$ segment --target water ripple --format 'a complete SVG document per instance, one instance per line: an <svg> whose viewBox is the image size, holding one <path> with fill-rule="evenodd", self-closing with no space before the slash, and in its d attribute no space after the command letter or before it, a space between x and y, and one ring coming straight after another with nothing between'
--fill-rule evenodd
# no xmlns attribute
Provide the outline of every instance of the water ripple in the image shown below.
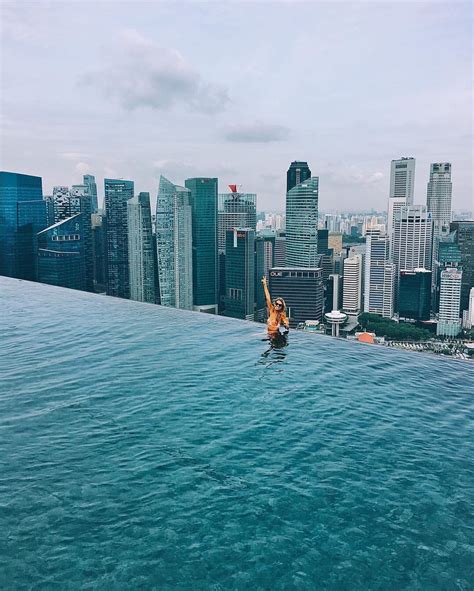
<svg viewBox="0 0 474 591"><path fill-rule="evenodd" d="M269 351L264 332L256 325L0 278L1 331L0 450L0 583L2 590L42 589L277 590L472 589L474 556L474 436L473 371L468 364L292 332L287 348Z"/></svg>

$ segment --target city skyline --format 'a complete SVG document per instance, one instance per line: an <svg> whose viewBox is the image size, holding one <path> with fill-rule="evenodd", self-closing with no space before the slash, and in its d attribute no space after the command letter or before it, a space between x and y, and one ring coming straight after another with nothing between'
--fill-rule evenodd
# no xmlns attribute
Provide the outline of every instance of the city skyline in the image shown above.
<svg viewBox="0 0 474 591"><path fill-rule="evenodd" d="M404 156L417 158L414 203L424 203L431 163L451 162L453 166L453 209L472 209L472 120L470 102L472 83L469 17L470 3L450 3L448 11L438 9L442 3L410 5L410 22L398 29L399 3L345 5L344 11L331 3L299 4L300 26L298 38L289 34L286 23L294 10L290 4L252 5L252 19L248 19L246 5L187 4L184 11L175 5L143 3L138 11L135 4L97 5L93 21L79 3L3 3L2 27L4 72L2 169L43 176L44 194L51 194L53 186L81 183L83 173L97 176L100 200L103 196L102 178L134 178L137 191L149 192L154 206L160 173L180 183L191 177L218 177L220 186L238 182L244 192L258 193L260 210L285 209L285 171L290 161L303 158L320 181L320 210L329 209L336 201L341 209L385 209L389 192L390 160ZM237 55L228 40L240 34L245 42ZM80 46L69 41L87 29L88 43ZM440 89L438 71L449 71L449 84ZM305 91L286 80L305 80ZM30 71L28 80L18 77L17 71ZM396 26L398 43L390 43ZM137 64L143 65L141 78L136 74ZM201 36L202 30L212 30L212 35Z"/></svg>

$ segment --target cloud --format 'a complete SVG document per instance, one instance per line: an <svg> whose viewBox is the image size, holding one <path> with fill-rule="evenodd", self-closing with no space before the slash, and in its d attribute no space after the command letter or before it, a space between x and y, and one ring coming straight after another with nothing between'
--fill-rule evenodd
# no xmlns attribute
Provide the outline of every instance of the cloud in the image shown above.
<svg viewBox="0 0 474 591"><path fill-rule="evenodd" d="M165 111L181 105L192 111L207 114L214 114L224 110L229 102L228 92L225 88L203 80L199 74L175 48L163 48L142 36L136 30L126 30L119 35L118 43L112 50L104 67L88 73L81 79L83 83L97 87L108 98L116 99L126 110L145 108Z"/></svg>
<svg viewBox="0 0 474 591"><path fill-rule="evenodd" d="M85 158L89 158L89 155L81 152L63 152L61 153L60 154L61 158L71 161L79 161Z"/></svg>
<svg viewBox="0 0 474 591"><path fill-rule="evenodd" d="M92 171L92 167L88 164L84 162L80 162L76 164L75 168L76 172L80 173L81 174L86 174L91 172Z"/></svg>
<svg viewBox="0 0 474 591"><path fill-rule="evenodd" d="M290 131L287 127L275 124L271 124L260 122L256 122L252 124L248 124L234 125L227 128L224 132L224 138L230 142L253 143L266 143L282 141L287 139L290 135Z"/></svg>
<svg viewBox="0 0 474 591"><path fill-rule="evenodd" d="M368 185L376 185L383 181L385 176L382 172L377 171L373 172L367 172L354 165L348 166L341 165L339 168L335 169L330 168L329 170L321 172L321 175L326 177L331 182L335 184L348 185L357 185L361 186Z"/></svg>

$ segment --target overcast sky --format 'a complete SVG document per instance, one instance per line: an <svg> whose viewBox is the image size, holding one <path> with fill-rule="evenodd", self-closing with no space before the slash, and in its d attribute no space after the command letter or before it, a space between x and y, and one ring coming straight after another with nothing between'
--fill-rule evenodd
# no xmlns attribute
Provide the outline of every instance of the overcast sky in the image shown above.
<svg viewBox="0 0 474 591"><path fill-rule="evenodd" d="M1 169L43 176L44 194L52 193L52 186L79 183L84 173L95 174L102 195L104 177L134 179L136 191L148 191L155 198L160 173L179 185L190 176L218 176L220 193L226 191L228 182L240 184L243 191L258 193L258 210L285 209L286 171L291 160L307 160L314 175L320 176L320 210L386 209L391 159L409 155L417 158L415 202L425 204L430 162L449 161L453 164L453 209L473 209L472 62L472 2L388 2L188 2L46 1L2 2L2 140Z"/></svg>

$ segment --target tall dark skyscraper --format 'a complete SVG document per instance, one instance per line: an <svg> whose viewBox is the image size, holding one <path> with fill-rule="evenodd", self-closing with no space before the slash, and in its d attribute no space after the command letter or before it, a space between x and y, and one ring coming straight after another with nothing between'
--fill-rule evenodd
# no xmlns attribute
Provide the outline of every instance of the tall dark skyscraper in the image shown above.
<svg viewBox="0 0 474 591"><path fill-rule="evenodd" d="M399 295L399 314L400 318L407 318L424 321L430 319L431 303L431 271L424 269L416 269L412 271L400 270Z"/></svg>
<svg viewBox="0 0 474 591"><path fill-rule="evenodd" d="M468 309L469 305L469 296L470 288L474 286L474 221L455 221L450 224L450 231L456 231L455 240L461 253L462 278L461 287L461 297L460 306L461 312Z"/></svg>
<svg viewBox="0 0 474 591"><path fill-rule="evenodd" d="M125 298L130 298L129 274L128 237L127 214L127 201L134 196L134 181L124 180L104 179L105 197L105 207L107 222L107 295Z"/></svg>
<svg viewBox="0 0 474 591"><path fill-rule="evenodd" d="M217 289L218 270L217 265L217 223L218 201L218 178L192 178L185 181L185 187L190 190L190 198L192 209L192 245L193 267L193 309L201 312L217 313L218 298Z"/></svg>
<svg viewBox="0 0 474 591"><path fill-rule="evenodd" d="M37 280L36 258L37 244L37 233L47 227L47 207L42 195L42 181L40 177L8 172L0 172L0 275L31 280Z"/></svg>
<svg viewBox="0 0 474 591"><path fill-rule="evenodd" d="M225 282L226 286L225 311L225 316L250 320L254 320L255 298L255 260L255 231L250 228L237 228L226 231L226 251Z"/></svg>
<svg viewBox="0 0 474 591"><path fill-rule="evenodd" d="M287 192L297 185L306 180L311 178L311 171L308 166L307 162L301 161L293 161L290 166L287 172Z"/></svg>
<svg viewBox="0 0 474 591"><path fill-rule="evenodd" d="M106 291L107 273L107 251L106 228L106 220L105 216L98 214L92 214L92 229L93 257L93 272L94 290L98 293L103 293Z"/></svg>
<svg viewBox="0 0 474 591"><path fill-rule="evenodd" d="M73 185L70 192L71 209L73 210L73 214L78 213L82 213L82 240L84 252L86 271L86 276L85 291L94 292L94 271L93 250L92 221L91 219L94 208L93 201L93 196L90 194L86 185Z"/></svg>
<svg viewBox="0 0 474 591"><path fill-rule="evenodd" d="M38 236L38 280L43 283L74 289L85 290L86 286L86 268L83 227L83 214L77 214L67 219L62 220L40 232Z"/></svg>

